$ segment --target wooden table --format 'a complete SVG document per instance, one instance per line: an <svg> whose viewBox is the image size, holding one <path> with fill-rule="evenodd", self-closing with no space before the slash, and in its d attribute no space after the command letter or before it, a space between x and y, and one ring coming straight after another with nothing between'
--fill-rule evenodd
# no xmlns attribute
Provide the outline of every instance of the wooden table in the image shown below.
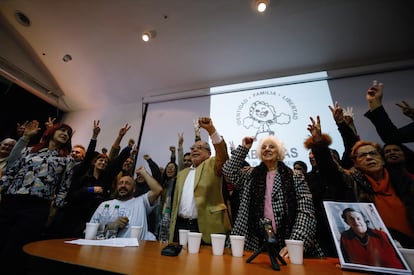
<svg viewBox="0 0 414 275"><path fill-rule="evenodd" d="M246 250L242 258L233 257L229 248L225 248L224 256L212 256L211 246L201 246L199 254L190 254L184 248L179 255L175 257L161 256L161 249L167 244L150 241L140 241L140 247L123 247L83 246L64 243L65 239L55 239L53 240L46 240L30 243L24 246L24 251L30 255L54 261L101 270L125 274L148 274L152 275L161 274L212 274L216 275L243 274L255 275L270 274L278 274L335 275L340 274L345 275L368 274L342 270L339 266L339 260L335 258L321 259L305 259L303 265L295 265L288 262L288 266L281 266L281 271L276 271L271 268L270 260L267 253L261 253L250 263L246 263L246 259L253 253Z"/></svg>

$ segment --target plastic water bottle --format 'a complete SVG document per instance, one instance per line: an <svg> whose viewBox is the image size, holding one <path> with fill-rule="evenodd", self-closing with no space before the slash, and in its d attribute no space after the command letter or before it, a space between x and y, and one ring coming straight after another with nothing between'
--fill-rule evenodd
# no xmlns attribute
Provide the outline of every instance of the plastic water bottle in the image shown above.
<svg viewBox="0 0 414 275"><path fill-rule="evenodd" d="M115 207L106 226L106 238L108 239L117 237L118 229L118 219L120 214L119 213L119 205L115 205Z"/></svg>
<svg viewBox="0 0 414 275"><path fill-rule="evenodd" d="M109 204L105 204L104 207L103 211L99 218L99 222L100 224L97 231L97 237L95 237L99 240L105 239L106 232L105 231L106 225L110 217L109 208Z"/></svg>
<svg viewBox="0 0 414 275"><path fill-rule="evenodd" d="M164 242L168 243L169 239L169 226L171 217L170 208L170 197L168 196L164 205L164 209L162 214L162 218L160 224L159 238L160 242Z"/></svg>

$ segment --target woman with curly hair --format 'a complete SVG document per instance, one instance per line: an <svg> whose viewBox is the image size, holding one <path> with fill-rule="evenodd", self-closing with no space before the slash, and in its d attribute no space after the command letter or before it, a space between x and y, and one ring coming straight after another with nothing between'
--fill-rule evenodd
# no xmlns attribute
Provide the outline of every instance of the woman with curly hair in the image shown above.
<svg viewBox="0 0 414 275"><path fill-rule="evenodd" d="M302 173L295 172L283 163L286 151L282 143L273 136L267 136L260 140L256 155L262 160L258 166L249 169L241 168L241 164L245 159L254 141L254 137L245 137L240 145L233 151L230 159L224 164L223 175L239 189L241 193L240 206L231 235L245 235L245 250L257 250L264 244L265 236L260 221L263 217L270 219L277 238L276 246L281 256L287 257L288 253L285 243L285 239L304 240L304 254L311 256L323 256L323 252L315 240L316 222L311 193Z"/></svg>

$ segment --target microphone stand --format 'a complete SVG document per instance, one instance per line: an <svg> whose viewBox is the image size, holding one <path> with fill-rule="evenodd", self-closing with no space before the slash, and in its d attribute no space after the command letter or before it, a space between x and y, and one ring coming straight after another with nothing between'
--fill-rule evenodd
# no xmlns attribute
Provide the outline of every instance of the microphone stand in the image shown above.
<svg viewBox="0 0 414 275"><path fill-rule="evenodd" d="M245 262L249 263L253 260L262 252L267 251L269 257L271 262L272 268L279 271L280 269L280 265L279 267L278 260L279 260L282 265L287 265L286 261L283 258L279 253L276 246L277 242L276 237L273 231L273 230L270 219L265 218L261 219L261 221L262 226L263 225L265 233L265 236L263 245L252 254Z"/></svg>

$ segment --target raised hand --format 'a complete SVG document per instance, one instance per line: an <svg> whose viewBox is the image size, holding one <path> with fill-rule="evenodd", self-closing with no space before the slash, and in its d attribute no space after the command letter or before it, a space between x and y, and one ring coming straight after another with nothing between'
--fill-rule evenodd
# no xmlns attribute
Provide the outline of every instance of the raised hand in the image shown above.
<svg viewBox="0 0 414 275"><path fill-rule="evenodd" d="M146 173L148 173L144 166L141 166L137 168L135 172L137 173L135 174L139 174L142 175Z"/></svg>
<svg viewBox="0 0 414 275"><path fill-rule="evenodd" d="M101 130L100 126L99 123L100 125L100 120L94 120L93 133L93 139L96 139L99 134Z"/></svg>
<svg viewBox="0 0 414 275"><path fill-rule="evenodd" d="M48 121L47 121L44 123L46 128L50 128L53 127L54 123L56 119L57 118L54 118L48 117Z"/></svg>
<svg viewBox="0 0 414 275"><path fill-rule="evenodd" d="M29 139L37 134L40 130L39 126L39 122L36 120L34 120L28 123L27 124L24 131L23 136L24 137L27 139Z"/></svg>
<svg viewBox="0 0 414 275"><path fill-rule="evenodd" d="M229 142L230 151L232 151L236 149L235 146L234 142L232 141Z"/></svg>
<svg viewBox="0 0 414 275"><path fill-rule="evenodd" d="M193 122L194 131L195 135L195 142L199 141L200 139L201 141L200 131L200 127L198 118L197 120L196 118Z"/></svg>
<svg viewBox="0 0 414 275"><path fill-rule="evenodd" d="M315 121L311 116L310 118L311 122L308 126L307 129L310 133L314 139L316 141L320 139L322 135L321 128L320 118L321 117L317 116L317 120Z"/></svg>
<svg viewBox="0 0 414 275"><path fill-rule="evenodd" d="M334 119L337 124L342 123L344 120L344 113L342 107L337 103L339 102L335 102L334 106L328 106L332 113Z"/></svg>
<svg viewBox="0 0 414 275"><path fill-rule="evenodd" d="M128 131L131 127L132 126L128 125L128 122L126 125L119 130L119 136L124 136Z"/></svg>
<svg viewBox="0 0 414 275"><path fill-rule="evenodd" d="M245 148L250 149L252 146L255 139L255 137L253 136L246 136L248 137L244 137L242 141L242 144Z"/></svg>
<svg viewBox="0 0 414 275"><path fill-rule="evenodd" d="M184 133L178 133L178 145L181 146L182 146L184 141L183 134Z"/></svg>
<svg viewBox="0 0 414 275"><path fill-rule="evenodd" d="M198 120L198 124L199 124L201 128L205 129L209 134L210 135L214 133L216 131L212 121L210 117L200 117Z"/></svg>
<svg viewBox="0 0 414 275"><path fill-rule="evenodd" d="M366 99L368 103L369 107L371 111L381 106L382 105L383 89L383 85L382 83L378 83L377 80L374 80L372 85L367 91L366 95Z"/></svg>
<svg viewBox="0 0 414 275"><path fill-rule="evenodd" d="M16 130L17 134L19 137L23 135L24 132L27 125L28 125L29 121L26 121L22 124L17 123L17 128Z"/></svg>
<svg viewBox="0 0 414 275"><path fill-rule="evenodd" d="M406 101L402 101L401 103L396 103L396 105L402 109L403 114L412 119L413 121L414 119L414 108L409 105Z"/></svg>

